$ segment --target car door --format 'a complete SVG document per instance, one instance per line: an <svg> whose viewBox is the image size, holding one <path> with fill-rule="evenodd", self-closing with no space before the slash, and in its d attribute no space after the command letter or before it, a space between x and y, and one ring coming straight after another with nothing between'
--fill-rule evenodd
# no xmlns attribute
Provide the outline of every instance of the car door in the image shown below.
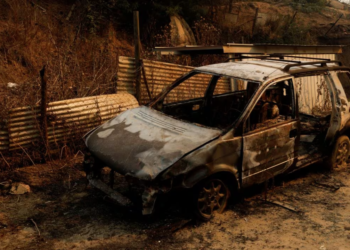
<svg viewBox="0 0 350 250"><path fill-rule="evenodd" d="M255 98L255 105L245 121L243 139L242 181L243 186L248 186L255 183L260 183L278 174L283 172L293 164L295 158L296 146L296 140L298 136L298 121L296 117L295 96L293 85L293 79L290 78L285 80L272 83L268 85L260 95Z"/></svg>
<svg viewBox="0 0 350 250"><path fill-rule="evenodd" d="M341 125L341 110L348 111L348 105L344 91L337 77L334 72L323 71L317 74L312 73L294 76L295 89L297 89L298 103L298 114L300 121L300 138L298 150L298 157L296 167L296 169L306 166L323 158L327 155L328 146L334 138Z"/></svg>
<svg viewBox="0 0 350 250"><path fill-rule="evenodd" d="M330 140L335 136L336 132L342 129L350 119L350 107L349 103L350 97L350 71L330 71L329 86L333 86L333 103L332 123L326 137L326 142Z"/></svg>

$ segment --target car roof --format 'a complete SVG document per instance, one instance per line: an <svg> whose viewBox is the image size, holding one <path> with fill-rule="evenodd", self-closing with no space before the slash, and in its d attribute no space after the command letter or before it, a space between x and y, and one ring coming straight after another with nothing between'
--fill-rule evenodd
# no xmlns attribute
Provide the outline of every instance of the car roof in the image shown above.
<svg viewBox="0 0 350 250"><path fill-rule="evenodd" d="M253 60L247 61L229 62L209 65L196 68L195 71L205 73L216 74L248 80L262 82L271 79L279 77L289 76L292 74L284 69L287 65L299 63L299 62L284 61L270 60L266 59L264 60ZM310 69L311 70L319 68L317 65L303 65L299 66L294 66L293 69L294 70ZM328 66L337 66L333 63ZM302 63L309 62L307 61L301 61Z"/></svg>

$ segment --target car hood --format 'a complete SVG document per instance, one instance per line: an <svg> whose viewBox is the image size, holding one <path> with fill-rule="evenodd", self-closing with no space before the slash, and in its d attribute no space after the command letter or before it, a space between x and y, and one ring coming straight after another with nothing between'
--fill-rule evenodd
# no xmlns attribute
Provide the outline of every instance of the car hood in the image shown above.
<svg viewBox="0 0 350 250"><path fill-rule="evenodd" d="M220 130L203 127L193 124L175 119L148 107L142 106L137 108L126 111L102 125L88 135L85 140L86 145L92 154L108 166L120 173L125 175L127 174L143 180L152 180L161 172L169 167L186 154L201 146L211 140L217 137L221 134Z"/></svg>

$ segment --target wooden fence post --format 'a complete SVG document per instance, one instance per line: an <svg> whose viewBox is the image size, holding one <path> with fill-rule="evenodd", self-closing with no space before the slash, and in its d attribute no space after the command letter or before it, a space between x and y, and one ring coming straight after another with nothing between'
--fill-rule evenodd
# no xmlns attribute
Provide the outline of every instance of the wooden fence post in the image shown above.
<svg viewBox="0 0 350 250"><path fill-rule="evenodd" d="M141 98L141 71L140 50L140 37L139 18L139 13L138 11L134 11L133 13L134 25L134 29L135 57L135 67L136 69L135 73L136 87L136 98L140 104Z"/></svg>

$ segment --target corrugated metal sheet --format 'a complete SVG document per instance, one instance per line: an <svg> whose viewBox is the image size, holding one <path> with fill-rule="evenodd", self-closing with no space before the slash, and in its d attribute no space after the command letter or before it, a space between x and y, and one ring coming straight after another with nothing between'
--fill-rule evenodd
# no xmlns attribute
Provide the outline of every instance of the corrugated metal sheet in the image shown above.
<svg viewBox="0 0 350 250"><path fill-rule="evenodd" d="M39 129L38 131L39 123L39 119L38 121L40 111L38 107L23 107L19 108L13 109L9 111L9 119L8 123L9 137L9 149L19 148L21 146L26 146L30 144L36 140L39 136Z"/></svg>
<svg viewBox="0 0 350 250"><path fill-rule="evenodd" d="M106 95L66 100L49 103L47 111L48 119L48 138L50 143L67 141L74 136L79 136L84 133L124 111L138 106L137 100L131 95L122 93L118 94ZM9 123L8 127L9 133L9 146L10 150L31 145L34 142L41 136L38 129L39 125L40 112L39 107L24 107L14 109L10 111Z"/></svg>
<svg viewBox="0 0 350 250"><path fill-rule="evenodd" d="M156 61L147 60L143 60L143 64L145 69L145 73L152 97L156 96L162 91L164 87L172 83L178 78L194 69L194 67L192 67L174 64ZM117 85L117 92L127 92L131 94L135 94L135 63L134 58L120 56L119 59L118 80ZM199 92L205 91L210 79L210 75L200 74L202 75L195 76L188 81L191 83L193 89ZM224 93L230 91L230 84L228 79L223 79L218 82L217 89L218 93ZM149 99L145 84L143 77L141 77L141 103L147 103ZM184 86L179 86L179 90L183 92L183 96L188 92L188 88Z"/></svg>
<svg viewBox="0 0 350 250"><path fill-rule="evenodd" d="M0 151L3 151L8 150L9 146L9 139L7 126L4 124L0 124Z"/></svg>

